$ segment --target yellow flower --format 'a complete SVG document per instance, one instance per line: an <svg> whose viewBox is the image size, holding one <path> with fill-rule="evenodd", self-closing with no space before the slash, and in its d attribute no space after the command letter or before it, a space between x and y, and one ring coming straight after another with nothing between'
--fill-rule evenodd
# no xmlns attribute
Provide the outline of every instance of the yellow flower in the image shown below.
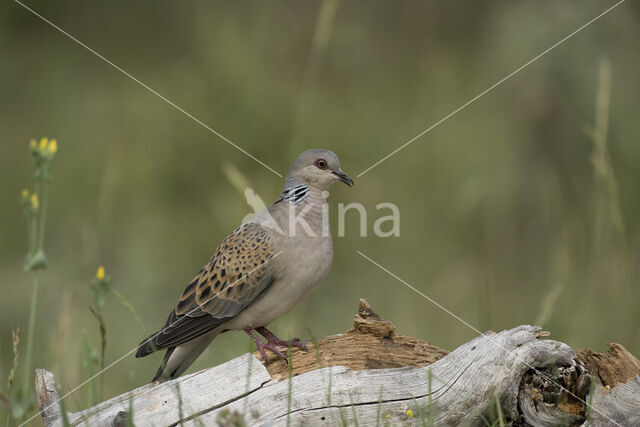
<svg viewBox="0 0 640 427"><path fill-rule="evenodd" d="M30 146L33 150L34 149L37 147L37 143L35 139L32 139L30 142Z"/></svg>
<svg viewBox="0 0 640 427"><path fill-rule="evenodd" d="M410 410L407 410L406 414L409 419L413 418L413 414L414 415L412 410L408 409Z"/></svg>
<svg viewBox="0 0 640 427"><path fill-rule="evenodd" d="M22 197L23 200L27 200L29 197L29 190L27 189L23 189L21 193Z"/></svg>
<svg viewBox="0 0 640 427"><path fill-rule="evenodd" d="M386 419L390 419L391 418L391 414L389 413L388 412L385 416Z"/></svg>
<svg viewBox="0 0 640 427"><path fill-rule="evenodd" d="M57 151L57 141L56 139L52 139L49 143L48 148L49 153L51 154L55 154Z"/></svg>
<svg viewBox="0 0 640 427"><path fill-rule="evenodd" d="M31 204L34 209L38 209L39 205L38 195L35 193L31 195Z"/></svg>
<svg viewBox="0 0 640 427"><path fill-rule="evenodd" d="M96 274L96 278L99 280L104 280L105 278L105 270L103 266L99 266L99 267Z"/></svg>
<svg viewBox="0 0 640 427"><path fill-rule="evenodd" d="M40 147L39 147L41 151L45 151L47 147L48 143L48 139L46 138L42 138L40 141Z"/></svg>

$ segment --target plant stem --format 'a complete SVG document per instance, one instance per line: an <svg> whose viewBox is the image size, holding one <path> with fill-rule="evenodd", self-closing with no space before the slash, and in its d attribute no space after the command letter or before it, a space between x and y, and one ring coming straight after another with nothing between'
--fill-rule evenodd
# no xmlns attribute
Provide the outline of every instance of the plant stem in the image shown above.
<svg viewBox="0 0 640 427"><path fill-rule="evenodd" d="M47 203L48 201L48 182L44 181L42 185L41 192L37 195L41 201L40 207L39 218L37 250L43 250L43 244L45 232Z"/></svg>
<svg viewBox="0 0 640 427"><path fill-rule="evenodd" d="M39 273L36 271L32 273L33 281L33 285L30 308L27 333L27 345L25 359L24 392L26 396L30 387L29 385L31 377L31 364L34 340L36 313L37 305L38 283L38 277Z"/></svg>
<svg viewBox="0 0 640 427"><path fill-rule="evenodd" d="M291 351L291 344L289 344L287 355L288 365L288 385L287 408L287 414L286 423L287 427L291 426L290 425L290 418L292 403L292 391L293 387L292 382L292 377L293 367Z"/></svg>
<svg viewBox="0 0 640 427"><path fill-rule="evenodd" d="M29 227L28 233L29 253L32 257L36 253L37 249L37 243L38 235L37 231L38 227L38 211L31 214L31 223ZM36 196L40 201L40 183L36 179L35 188L35 192Z"/></svg>
<svg viewBox="0 0 640 427"><path fill-rule="evenodd" d="M140 317L132 304L116 289L110 288L109 290L120 302L123 306L125 308L131 313L135 320L140 326L143 332L147 335L149 335Z"/></svg>
<svg viewBox="0 0 640 427"><path fill-rule="evenodd" d="M110 287L109 292L112 293L119 300L123 307L131 313L135 320L140 326L145 335L148 336L149 334L135 308L131 302L125 298L123 294L122 294L116 289ZM151 354L154 354L160 364L162 361L162 357L158 351Z"/></svg>
<svg viewBox="0 0 640 427"><path fill-rule="evenodd" d="M35 225L35 220L33 216L30 218L30 214L26 214L27 241L28 247L27 253L31 256L34 252L33 244L34 240L32 236L35 234L32 231Z"/></svg>
<svg viewBox="0 0 640 427"><path fill-rule="evenodd" d="M179 423L181 427L184 425L183 403L180 386L180 382L176 383L176 387L178 399L178 407L179 419L180 419Z"/></svg>
<svg viewBox="0 0 640 427"><path fill-rule="evenodd" d="M107 341L106 338L106 324L103 316L101 311L90 306L90 310L96 318L98 322L101 341L100 354L100 370L104 372L105 360L105 353ZM100 378L100 383L99 400L102 400L104 392L104 374Z"/></svg>
<svg viewBox="0 0 640 427"><path fill-rule="evenodd" d="M429 426L435 426L434 419L434 412L432 396L432 382L433 376L432 371L430 368L428 371L428 405L429 415L428 413L429 421Z"/></svg>

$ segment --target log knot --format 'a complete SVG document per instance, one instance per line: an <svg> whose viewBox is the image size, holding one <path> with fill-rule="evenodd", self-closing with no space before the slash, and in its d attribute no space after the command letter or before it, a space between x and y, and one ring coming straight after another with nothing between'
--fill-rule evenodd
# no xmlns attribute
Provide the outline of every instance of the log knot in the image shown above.
<svg viewBox="0 0 640 427"><path fill-rule="evenodd" d="M581 425L585 419L585 410L584 399L588 388L581 384L590 377L585 373L581 375L580 370L575 365L561 366L547 366L528 370L522 378L518 396L518 407L525 424L538 425L544 425L549 420L566 420L567 425Z"/></svg>

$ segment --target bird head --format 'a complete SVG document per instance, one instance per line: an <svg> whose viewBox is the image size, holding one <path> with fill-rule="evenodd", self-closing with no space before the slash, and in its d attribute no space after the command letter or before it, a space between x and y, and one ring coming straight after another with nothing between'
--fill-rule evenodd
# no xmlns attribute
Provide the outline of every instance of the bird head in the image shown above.
<svg viewBox="0 0 640 427"><path fill-rule="evenodd" d="M297 184L306 184L326 191L335 181L341 181L349 186L353 186L353 181L340 167L340 162L337 156L331 150L315 149L305 151L299 155L290 167L286 180L287 187Z"/></svg>

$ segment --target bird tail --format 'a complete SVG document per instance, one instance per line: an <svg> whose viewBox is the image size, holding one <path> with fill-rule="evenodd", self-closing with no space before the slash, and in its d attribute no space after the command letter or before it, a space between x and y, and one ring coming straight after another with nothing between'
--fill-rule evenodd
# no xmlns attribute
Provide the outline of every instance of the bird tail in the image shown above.
<svg viewBox="0 0 640 427"><path fill-rule="evenodd" d="M139 344L137 348L136 356L134 357L139 358L144 357L159 349L155 347L154 339L158 333L156 332L143 340Z"/></svg>
<svg viewBox="0 0 640 427"><path fill-rule="evenodd" d="M151 382L159 381L162 382L176 378L186 371L207 347L218 334L218 330L213 330L185 343L167 349L162 362ZM153 348L145 347L146 341L143 341L138 349L137 357L144 357L157 349Z"/></svg>

